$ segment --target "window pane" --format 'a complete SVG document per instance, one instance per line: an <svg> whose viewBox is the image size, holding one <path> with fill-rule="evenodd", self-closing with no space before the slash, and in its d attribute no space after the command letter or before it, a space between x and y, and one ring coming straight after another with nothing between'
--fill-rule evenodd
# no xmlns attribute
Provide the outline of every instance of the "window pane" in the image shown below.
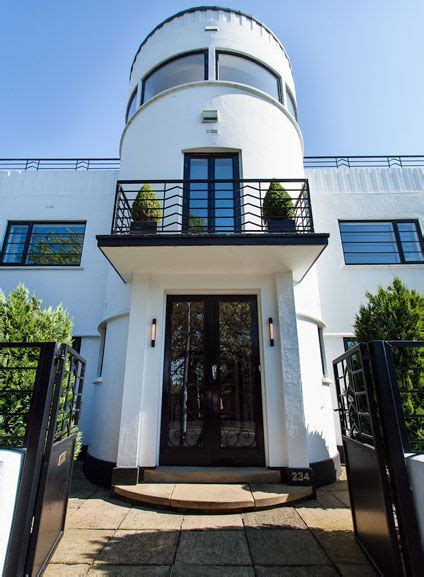
<svg viewBox="0 0 424 577"><path fill-rule="evenodd" d="M292 114L293 117L297 119L297 111L294 99L292 95L288 89L286 89L286 103L288 111Z"/></svg>
<svg viewBox="0 0 424 577"><path fill-rule="evenodd" d="M127 114L126 121L130 120L133 115L135 114L137 107L137 88L133 93L130 99L127 110Z"/></svg>
<svg viewBox="0 0 424 577"><path fill-rule="evenodd" d="M15 263L20 264L22 261L26 239L28 231L29 225L18 224L14 224L10 226L4 249L3 259L3 263L9 263L7 264Z"/></svg>
<svg viewBox="0 0 424 577"><path fill-rule="evenodd" d="M421 244L417 229L416 223L412 222L410 223L397 223L397 225L401 242L405 260L407 262L424 262L423 248Z"/></svg>
<svg viewBox="0 0 424 577"><path fill-rule="evenodd" d="M81 257L85 228L85 224L37 224L33 226L26 264L37 265L79 265Z"/></svg>
<svg viewBox="0 0 424 577"><path fill-rule="evenodd" d="M157 94L169 88L191 82L205 80L205 53L198 53L179 57L179 58L163 65L144 80L144 91L143 102L146 102Z"/></svg>
<svg viewBox="0 0 424 577"><path fill-rule="evenodd" d="M262 65L245 58L236 55L220 53L218 57L218 79L223 80L232 81L248 85L257 88L279 100L279 78Z"/></svg>
<svg viewBox="0 0 424 577"><path fill-rule="evenodd" d="M401 262L394 232L392 222L350 222L340 223L340 229L343 248L346 264L395 264Z"/></svg>

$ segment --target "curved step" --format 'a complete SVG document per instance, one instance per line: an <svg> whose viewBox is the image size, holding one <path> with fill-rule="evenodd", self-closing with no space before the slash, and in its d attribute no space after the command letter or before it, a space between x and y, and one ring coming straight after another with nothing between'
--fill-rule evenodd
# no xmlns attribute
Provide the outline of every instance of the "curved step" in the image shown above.
<svg viewBox="0 0 424 577"><path fill-rule="evenodd" d="M135 503L153 505L179 510L211 513L232 512L255 510L281 505L286 505L311 496L313 492L312 486L291 486L280 484L213 484L161 483L142 483L137 485L116 485L112 488L116 494Z"/></svg>

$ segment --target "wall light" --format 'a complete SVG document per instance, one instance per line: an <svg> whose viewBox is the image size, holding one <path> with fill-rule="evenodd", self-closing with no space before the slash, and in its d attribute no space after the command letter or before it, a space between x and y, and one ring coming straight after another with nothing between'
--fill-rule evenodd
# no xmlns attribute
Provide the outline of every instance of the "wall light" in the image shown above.
<svg viewBox="0 0 424 577"><path fill-rule="evenodd" d="M272 348L274 345L274 326L272 317L269 317L268 321L269 329L269 343Z"/></svg>
<svg viewBox="0 0 424 577"><path fill-rule="evenodd" d="M151 347L155 347L156 339L156 335L157 321L155 317L152 321L151 328Z"/></svg>

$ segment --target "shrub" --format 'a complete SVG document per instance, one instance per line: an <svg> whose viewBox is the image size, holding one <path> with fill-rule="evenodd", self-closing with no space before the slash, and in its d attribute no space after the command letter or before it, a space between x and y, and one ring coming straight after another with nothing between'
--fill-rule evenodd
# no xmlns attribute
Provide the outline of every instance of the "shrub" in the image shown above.
<svg viewBox="0 0 424 577"><path fill-rule="evenodd" d="M145 221L156 222L160 221L162 214L161 205L155 193L149 184L144 184L137 194L135 199L131 208L131 216L134 221Z"/></svg>
<svg viewBox="0 0 424 577"><path fill-rule="evenodd" d="M271 219L293 219L295 216L295 211L291 197L287 191L279 182L272 180L264 198L262 210L263 214L263 218L265 222Z"/></svg>
<svg viewBox="0 0 424 577"><path fill-rule="evenodd" d="M8 299L0 289L0 342L57 342L71 345L73 323L66 310L60 305L55 308L49 307L43 309L41 300L30 294L28 289L21 283L9 293ZM34 374L33 370L20 371L5 371L0 382L0 405L1 411L6 417L0 423L0 435L8 435L10 445L18 445L22 440L25 430L25 424L31 399L31 392L27 395L2 394L2 387L17 391L32 391ZM0 366L8 366L33 367L39 353L33 349L22 348L0 351ZM78 432L74 457L77 458L82 445L81 441L82 435ZM59 409L67 406L68 400L65 393L60 396ZM68 368L65 363L64 379L68 379L69 373ZM76 427L73 432L78 431Z"/></svg>
<svg viewBox="0 0 424 577"><path fill-rule="evenodd" d="M358 342L367 342L373 340L404 340L409 341L424 340L424 296L413 289L408 289L400 279L396 277L391 285L385 289L380 286L375 294L365 292L368 302L360 307L354 323L355 336ZM422 393L424 389L424 348L409 348L399 347L394 349L394 354L397 371L398 386L408 392L402 396L402 403L405 414L417 417L424 415L424 401ZM407 429L410 436L416 438L416 449L424 450L424 431L420 425L420 419L411 419L406 422Z"/></svg>

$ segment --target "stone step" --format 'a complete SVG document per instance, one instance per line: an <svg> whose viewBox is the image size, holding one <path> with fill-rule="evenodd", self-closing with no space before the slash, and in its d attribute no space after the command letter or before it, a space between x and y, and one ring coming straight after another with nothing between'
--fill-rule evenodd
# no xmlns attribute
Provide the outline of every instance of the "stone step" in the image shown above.
<svg viewBox="0 0 424 577"><path fill-rule="evenodd" d="M116 494L134 503L152 505L169 508L176 510L189 512L220 513L232 513L262 509L280 505L290 505L295 502L312 496L314 490L309 486L289 486L281 484L232 484L142 483L137 485L117 485L112 488Z"/></svg>
<svg viewBox="0 0 424 577"><path fill-rule="evenodd" d="M199 467L177 466L163 466L153 469L145 469L144 472L143 482L150 483L181 483L200 484L204 483L208 484L253 483L277 484L281 482L280 472L277 470L271 470L260 467Z"/></svg>

